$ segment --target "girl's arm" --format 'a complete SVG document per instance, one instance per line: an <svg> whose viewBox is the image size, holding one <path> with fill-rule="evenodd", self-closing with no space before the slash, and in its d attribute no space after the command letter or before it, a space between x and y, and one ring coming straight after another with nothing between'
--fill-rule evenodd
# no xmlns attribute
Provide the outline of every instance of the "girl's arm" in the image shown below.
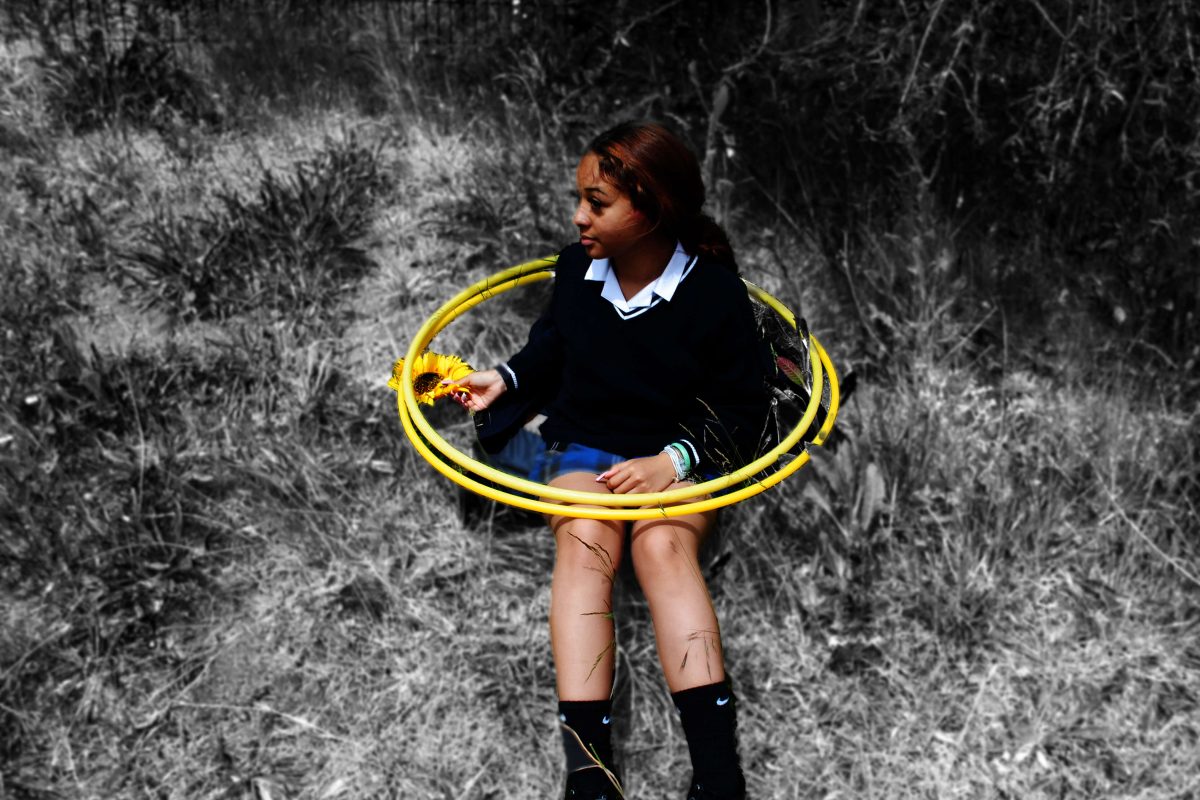
<svg viewBox="0 0 1200 800"><path fill-rule="evenodd" d="M506 444L531 417L542 411L553 398L561 379L564 360L562 342L554 321L552 301L551 309L533 324L526 346L508 361L487 372L488 389L493 393L483 412L474 416L476 433L484 450L493 454L501 451Z"/></svg>
<svg viewBox="0 0 1200 800"><path fill-rule="evenodd" d="M519 352L493 369L473 373L457 383L471 389L470 396L456 397L460 404L472 411L486 410L502 395L509 391L519 396L513 400L519 403L528 401L534 404L547 401L561 373L563 361L563 348L554 320L554 309L557 298L557 281L550 305L545 312L532 324L526 344Z"/></svg>
<svg viewBox="0 0 1200 800"><path fill-rule="evenodd" d="M769 402L765 381L766 377L765 350L756 325L749 295L743 289L722 305L723 313L718 313L704 338L704 358L711 371L690 412L681 423L680 435L674 440L683 444L691 458L693 471L730 472L753 460L759 453Z"/></svg>
<svg viewBox="0 0 1200 800"><path fill-rule="evenodd" d="M474 372L455 382L471 391L454 397L463 407L476 412L489 408L501 395L511 391L526 398L538 398L547 393L551 386L550 381L561 372L562 350L550 311L547 313L533 323L527 344L512 358L492 369Z"/></svg>
<svg viewBox="0 0 1200 800"><path fill-rule="evenodd" d="M496 369L508 389L537 395L545 392L557 383L562 373L564 359L562 342L553 318L553 299L551 308L532 325L526 345L506 362Z"/></svg>

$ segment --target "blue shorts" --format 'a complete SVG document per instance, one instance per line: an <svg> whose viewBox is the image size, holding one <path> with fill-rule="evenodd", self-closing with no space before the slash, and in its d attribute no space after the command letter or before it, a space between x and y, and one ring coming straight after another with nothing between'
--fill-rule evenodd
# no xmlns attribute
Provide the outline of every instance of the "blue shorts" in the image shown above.
<svg viewBox="0 0 1200 800"><path fill-rule="evenodd" d="M554 443L535 456L529 479L539 483L547 484L556 478L568 473L581 472L597 475L631 458L576 443ZM698 483L712 480L720 475L715 471L701 470L690 478ZM733 489L731 487L713 494L723 494Z"/></svg>
<svg viewBox="0 0 1200 800"><path fill-rule="evenodd" d="M566 444L557 443L550 445L535 457L529 479L535 482L547 484L564 474L575 472L584 472L597 475L604 472L618 463L628 460L627 457L579 444L571 443Z"/></svg>

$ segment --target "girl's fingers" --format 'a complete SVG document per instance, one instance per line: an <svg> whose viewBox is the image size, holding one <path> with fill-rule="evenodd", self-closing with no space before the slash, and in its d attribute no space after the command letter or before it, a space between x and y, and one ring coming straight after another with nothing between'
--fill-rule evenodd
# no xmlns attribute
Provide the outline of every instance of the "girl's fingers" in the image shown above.
<svg viewBox="0 0 1200 800"><path fill-rule="evenodd" d="M596 479L597 482L601 482L607 480L616 474L624 468L628 462L623 461L613 465L607 470L598 475Z"/></svg>
<svg viewBox="0 0 1200 800"><path fill-rule="evenodd" d="M615 493L622 494L630 492L636 483L633 479L634 475L628 471L622 471L613 476L609 483L610 490Z"/></svg>
<svg viewBox="0 0 1200 800"><path fill-rule="evenodd" d="M605 483L611 491L617 491L617 487L624 482L625 476L615 468L611 468L597 477L597 482Z"/></svg>
<svg viewBox="0 0 1200 800"><path fill-rule="evenodd" d="M631 462L621 462L596 476L595 481L606 483L611 491L618 494L628 493L638 491L651 491L647 476L639 477L636 471L628 468Z"/></svg>

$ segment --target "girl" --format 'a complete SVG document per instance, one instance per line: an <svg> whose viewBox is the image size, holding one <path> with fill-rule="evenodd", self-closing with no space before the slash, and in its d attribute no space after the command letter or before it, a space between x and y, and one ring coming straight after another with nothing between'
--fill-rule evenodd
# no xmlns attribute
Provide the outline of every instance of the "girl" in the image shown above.
<svg viewBox="0 0 1200 800"><path fill-rule="evenodd" d="M573 220L581 238L560 253L550 309L534 324L527 345L506 363L455 382L469 390L456 399L474 413L511 407L546 413L540 432L548 447L535 464L532 479L553 486L594 493L644 493L673 489L711 478L754 457L767 410L764 357L748 297L724 231L701 211L705 195L697 160L683 142L660 125L626 123L605 132L591 143L576 169L578 203ZM557 543L550 609L551 639L568 771L566 798L615 798L610 731L613 664L612 582L627 547L652 617L660 661L686 734L693 767L689 800L745 798L745 784L736 748L734 694L727 679L718 621L699 567L698 552L713 524L715 511L632 523L552 516L547 520Z"/></svg>

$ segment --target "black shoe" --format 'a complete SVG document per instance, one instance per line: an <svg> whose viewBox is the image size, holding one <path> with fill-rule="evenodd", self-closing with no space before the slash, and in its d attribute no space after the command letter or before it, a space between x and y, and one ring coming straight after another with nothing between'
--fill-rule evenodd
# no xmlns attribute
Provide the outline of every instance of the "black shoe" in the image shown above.
<svg viewBox="0 0 1200 800"><path fill-rule="evenodd" d="M738 780L741 785L741 789L734 794L719 794L709 789L706 789L703 784L697 781L693 778L687 796L687 800L745 800L746 796L744 780Z"/></svg>
<svg viewBox="0 0 1200 800"><path fill-rule="evenodd" d="M607 775L604 770L598 767L589 767L570 773L567 778L565 796L566 800L621 800L624 796L622 792ZM622 783L619 769L611 767L618 784Z"/></svg>

